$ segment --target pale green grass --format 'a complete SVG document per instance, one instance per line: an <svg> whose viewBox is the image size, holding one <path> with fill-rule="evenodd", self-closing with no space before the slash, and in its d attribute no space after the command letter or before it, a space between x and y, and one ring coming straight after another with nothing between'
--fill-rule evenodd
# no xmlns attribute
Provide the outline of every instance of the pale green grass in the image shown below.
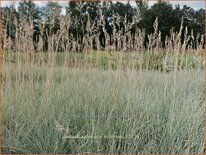
<svg viewBox="0 0 206 155"><path fill-rule="evenodd" d="M192 154L203 153L204 147L204 72L201 70L192 70L178 71L176 80L177 84L174 89L174 80L173 72L169 73L164 73L152 71L119 71L91 69L87 70L75 68L67 68L63 69L63 66L55 67L41 66L25 64L21 66L9 64L5 64L4 68L3 83L3 153L109 153L147 153L154 154L159 153ZM80 137L75 139L72 136Z"/></svg>
<svg viewBox="0 0 206 155"><path fill-rule="evenodd" d="M65 58L66 60L66 65L72 67L79 67L96 68L104 70L111 69L116 70L122 68L128 68L137 70L141 69L146 70L144 69L151 70L158 70L162 71L166 68L174 65L175 52L172 51L167 53L164 49L159 51L155 51L133 52L111 52L111 56L109 52L101 51L93 51L80 53L70 52L59 52L55 53L54 61L55 65L61 65L65 64ZM195 53L189 52L185 53L184 55L180 54L178 58L179 62L178 64L178 68L185 69L193 69L204 68L204 51L195 51ZM6 61L10 61L17 62L18 60L23 61L30 59L29 55L25 57L26 53L5 51L4 53L4 57ZM48 58L49 52L39 52L33 53L34 61L35 63L39 63L39 60L42 59L46 62L45 63L49 62ZM167 57L166 66L164 66L166 57Z"/></svg>

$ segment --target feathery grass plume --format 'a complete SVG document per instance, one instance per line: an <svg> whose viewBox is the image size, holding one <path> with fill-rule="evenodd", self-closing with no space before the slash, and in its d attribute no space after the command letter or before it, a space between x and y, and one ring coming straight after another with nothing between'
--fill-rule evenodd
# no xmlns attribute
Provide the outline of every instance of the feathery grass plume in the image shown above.
<svg viewBox="0 0 206 155"><path fill-rule="evenodd" d="M191 38L190 34L189 36L188 33L188 29L186 26L184 34L184 39L181 49L182 54L181 57L180 68L183 68L183 63L185 56L186 49L188 45L189 41Z"/></svg>
<svg viewBox="0 0 206 155"><path fill-rule="evenodd" d="M158 43L160 42L158 42L161 35L161 33L158 33L158 19L157 17L153 25L154 31L154 33L148 35L148 41L149 39L148 44L148 49L149 51L153 51L153 48L158 46Z"/></svg>
<svg viewBox="0 0 206 155"><path fill-rule="evenodd" d="M204 80L203 63L204 59L202 51L204 47L204 36L191 36L187 28L183 28L183 20L178 33L172 27L169 35L167 36L163 47L161 33L158 28L158 17L153 24L154 32L148 36L150 40L145 43L147 37L146 30L138 28L139 16L138 10L135 21L129 21L127 15L121 19L119 14L113 14L111 26L113 31L109 33L105 20L106 16L99 7L99 20L92 22L91 17L87 15L82 39L79 34L75 36L71 31L71 25L77 30L82 24L77 18L73 21L70 13L60 17L56 12L52 14L50 23L44 23L40 24L39 42L32 42L33 25L31 19L27 21L21 15L19 24L17 18L14 18L16 32L14 40L3 30L3 37L4 62L3 70L3 153L71 153L75 154L88 152L93 153L132 153L137 154L182 153L189 154L204 153L204 97ZM60 20L59 31L50 31L55 25L55 17ZM101 44L99 28L103 29L102 33L105 37L105 45ZM85 3L81 2L77 6L80 12ZM6 21L12 18L11 14L7 14ZM136 27L135 31L131 33L132 27ZM192 37L192 46L188 45ZM45 44L48 40L48 52ZM89 138L81 138L89 135ZM143 43L147 44L146 48Z"/></svg>

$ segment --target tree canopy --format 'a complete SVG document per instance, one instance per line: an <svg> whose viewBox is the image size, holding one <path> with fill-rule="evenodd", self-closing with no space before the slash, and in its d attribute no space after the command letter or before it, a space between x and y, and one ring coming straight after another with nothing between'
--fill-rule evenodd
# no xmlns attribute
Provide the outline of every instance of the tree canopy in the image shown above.
<svg viewBox="0 0 206 155"><path fill-rule="evenodd" d="M188 32L192 33L195 37L199 35L204 35L204 28L205 22L204 18L205 10L203 9L195 10L188 6L185 5L181 8L178 4L174 7L168 2L159 1L150 7L149 6L147 1L126 2L127 3L107 1L97 1L93 2L81 1L77 2L71 1L65 6L66 13L62 15L62 6L60 6L58 2L48 2L45 7L39 7L30 0L24 0L19 3L17 8L13 5L1 8L3 26L3 30L7 32L7 36L15 40L16 31L17 27L21 25L22 21L29 22L33 25L33 40L36 44L39 40L40 28L43 24L44 29L43 33L48 33L51 35L56 33L60 30L61 20L63 18L69 18L70 21L68 35L73 36L80 44L88 31L87 27L93 24L97 27L100 34L99 40L102 46L105 46L105 38L108 34L111 39L114 32L114 26L118 32L119 31L123 30L123 33L128 33L125 31L130 31L132 36L137 29L145 30L145 47L148 39L148 35L154 32L153 24L158 17L158 28L161 32L161 39L163 43L166 37L170 35L171 27L174 31L178 31L180 27L182 18L184 22L184 26L188 28ZM126 30L125 26L128 22L133 24L132 25L131 29ZM105 23L105 32L103 26L96 24L100 20ZM47 37L44 37L45 50L47 50ZM119 24L113 24L117 19ZM100 13L104 19L100 19ZM91 22L88 25L88 20ZM118 15L118 19L115 15Z"/></svg>

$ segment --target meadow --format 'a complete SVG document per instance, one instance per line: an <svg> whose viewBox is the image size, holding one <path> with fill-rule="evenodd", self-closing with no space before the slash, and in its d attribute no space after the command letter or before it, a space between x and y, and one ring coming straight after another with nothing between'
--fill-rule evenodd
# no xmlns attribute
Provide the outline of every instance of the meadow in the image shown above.
<svg viewBox="0 0 206 155"><path fill-rule="evenodd" d="M3 46L4 55L3 72L3 122L2 149L3 153L35 154L54 153L62 154L66 153L83 154L105 153L122 154L201 154L205 154L204 127L204 115L205 111L204 100L204 71L205 67L204 54L204 35L195 34L185 26L183 17L179 30L171 29L170 33L163 41L162 34L158 28L158 18L153 22L154 33L146 35L145 30L137 27L138 21L128 21L126 14L123 19L119 14L115 14L110 17L111 21L109 25L113 28L108 32L108 23L100 7L98 15L99 20L90 21L90 15L86 13L85 22L80 22L69 13L63 16L53 9L50 23L40 21L36 23L32 18L26 18L22 13L17 17L10 12L4 17ZM134 19L140 19L140 13L137 7ZM84 3L78 2L77 7L81 11ZM77 24L87 24L81 27ZM59 26L55 24L59 19Z"/></svg>
<svg viewBox="0 0 206 155"><path fill-rule="evenodd" d="M111 67L105 68L90 66L90 68L76 65L71 65L71 61L62 64L58 62L61 54L55 53L50 56L52 61L43 63L36 61L38 55L32 60L28 60L27 56L19 54L19 60L14 63L5 60L3 69L3 152L6 153L137 153L141 154L152 153L176 153L195 154L204 152L204 69L200 67L183 69L169 72L159 70L139 69L130 69L129 65L125 68L119 67L115 69ZM67 55L69 59L73 59L72 55ZM10 56L14 60L14 55ZM202 62L196 66L201 66Z"/></svg>

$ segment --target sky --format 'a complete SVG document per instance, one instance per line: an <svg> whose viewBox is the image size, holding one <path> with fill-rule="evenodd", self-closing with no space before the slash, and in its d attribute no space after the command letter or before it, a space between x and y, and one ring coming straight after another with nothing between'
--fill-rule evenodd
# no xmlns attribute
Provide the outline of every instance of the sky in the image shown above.
<svg viewBox="0 0 206 155"><path fill-rule="evenodd" d="M197 10L201 8L205 8L205 2L204 0L194 1L189 0L191 1L177 1L171 0L173 1L168 1L174 6L178 4L179 4L181 8L184 4L185 5L192 7L195 10ZM1 4L2 7L7 6L9 6L11 4L11 0L10 2L8 1L2 1ZM35 3L39 6L45 6L46 2L47 1L35 1ZM64 6L68 4L68 2L66 1L59 1L59 4L62 6ZM153 4L157 2L154 0L150 1L149 2L149 6L153 5ZM131 0L131 4L132 2L132 0ZM16 1L17 3L19 2L17 1Z"/></svg>

